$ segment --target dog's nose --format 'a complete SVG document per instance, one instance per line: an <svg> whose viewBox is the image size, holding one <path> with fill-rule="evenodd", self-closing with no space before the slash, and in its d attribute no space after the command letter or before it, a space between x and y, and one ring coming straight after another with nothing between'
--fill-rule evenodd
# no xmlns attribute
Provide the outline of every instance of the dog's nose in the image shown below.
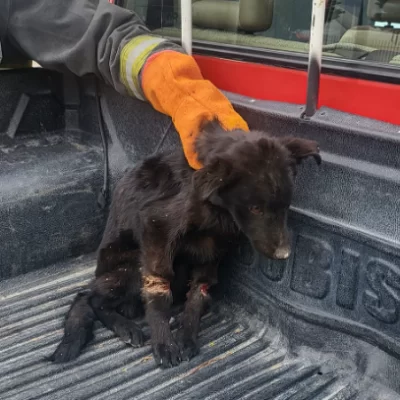
<svg viewBox="0 0 400 400"><path fill-rule="evenodd" d="M280 247L276 249L274 253L274 258L281 260L287 259L290 255L290 248L288 247Z"/></svg>

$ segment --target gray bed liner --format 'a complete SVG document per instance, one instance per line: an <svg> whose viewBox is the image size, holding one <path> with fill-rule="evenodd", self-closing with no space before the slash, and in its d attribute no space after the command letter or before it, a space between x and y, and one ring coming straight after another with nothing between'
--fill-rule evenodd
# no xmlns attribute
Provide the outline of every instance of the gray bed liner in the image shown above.
<svg viewBox="0 0 400 400"><path fill-rule="evenodd" d="M137 350L127 346L102 326L98 325L95 338L78 360L64 365L54 365L46 360L61 338L63 318L75 293L85 287L92 277L95 265L94 256L88 256L1 282L0 287L0 338L0 363L1 367L0 388L0 398L4 400L109 399L252 399L350 399L359 394L354 376L345 368L331 370L329 357L318 360L305 356L292 357L288 352L281 336L253 317L249 316L235 305L228 306L221 301L217 308L203 317L200 337L201 349L199 356L172 369L160 370L154 365L149 344Z"/></svg>
<svg viewBox="0 0 400 400"><path fill-rule="evenodd" d="M291 135L317 140L323 151L323 163L320 169L312 163L304 163L299 170L290 222L293 250L288 262L272 262L255 253L244 240L222 267L220 284L215 297L218 308L204 318L201 336L201 354L189 363L167 371L156 370L148 345L137 350L128 347L99 325L93 342L77 361L63 366L54 366L46 360L61 338L62 321L75 293L85 286L93 275L95 250L101 238L107 214L95 205L103 179L103 155L97 117L94 82L90 79L81 80L38 69L21 71L1 71L0 80L0 399L179 399L258 399L325 400L340 399L375 400L400 399L400 263L399 196L400 142L399 127L324 109L308 122L300 118L303 106L261 101L230 94L230 99L252 128L269 130L277 135ZM159 146L165 152L180 145L169 118L153 110L148 104L122 97L109 88L102 87L101 110L109 140L110 182L112 188L125 169L151 153ZM21 99L26 94L30 99L26 107Z"/></svg>

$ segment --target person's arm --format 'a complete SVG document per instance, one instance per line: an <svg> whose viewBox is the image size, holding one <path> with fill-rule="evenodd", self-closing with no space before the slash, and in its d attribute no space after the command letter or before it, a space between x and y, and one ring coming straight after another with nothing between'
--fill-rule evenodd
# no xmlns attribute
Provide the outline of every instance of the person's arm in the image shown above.
<svg viewBox="0 0 400 400"><path fill-rule="evenodd" d="M93 73L120 92L148 101L159 111L172 117L175 126L180 136L185 154L190 165L196 169L201 167L194 148L194 143L203 123L216 118L224 129L248 129L246 123L234 110L228 99L210 82L204 79L193 57L186 55L181 47L151 33L135 13L111 4L106 0L0 0L0 22L5 24L5 34L10 42L19 47L22 52L45 68L61 71L69 71L79 76Z"/></svg>
<svg viewBox="0 0 400 400"><path fill-rule="evenodd" d="M120 55L125 45L133 38L143 34L151 34L147 28L136 14L117 6L111 4L106 0L1 0L9 3L8 20L6 27L6 35L9 41L19 48L22 52L45 68L56 70L63 72L67 70L79 76L93 73L122 93L126 93L126 89L120 79ZM178 50L178 46L168 43L168 48L174 47Z"/></svg>

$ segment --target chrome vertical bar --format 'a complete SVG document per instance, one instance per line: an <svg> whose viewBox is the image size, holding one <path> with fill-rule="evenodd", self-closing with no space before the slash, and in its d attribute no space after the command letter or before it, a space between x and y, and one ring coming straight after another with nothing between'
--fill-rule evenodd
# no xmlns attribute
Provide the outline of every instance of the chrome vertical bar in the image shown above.
<svg viewBox="0 0 400 400"><path fill-rule="evenodd" d="M312 117L315 113L318 107L319 91L322 56L323 39L325 16L326 0L313 0L312 15L311 22L309 50L308 75L307 94L306 108L304 113L305 117Z"/></svg>
<svg viewBox="0 0 400 400"><path fill-rule="evenodd" d="M181 36L182 46L186 52L190 55L192 54L192 0L181 0Z"/></svg>

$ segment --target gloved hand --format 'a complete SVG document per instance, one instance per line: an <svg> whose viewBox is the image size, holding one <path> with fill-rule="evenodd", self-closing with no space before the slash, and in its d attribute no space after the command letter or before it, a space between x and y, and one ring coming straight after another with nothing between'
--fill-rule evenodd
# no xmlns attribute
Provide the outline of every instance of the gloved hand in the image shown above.
<svg viewBox="0 0 400 400"><path fill-rule="evenodd" d="M197 169L202 168L195 153L194 144L197 136L205 121L210 121L216 118L225 130L241 129L248 130L247 124L233 108L228 99L209 81L203 78L199 68L193 57L175 51L167 50L155 54L149 57L142 70L142 88L145 96L155 109L172 117L173 122L180 136L186 158L192 168Z"/></svg>
<svg viewBox="0 0 400 400"><path fill-rule="evenodd" d="M225 130L241 129L248 130L246 122L236 113L228 99L209 81L204 79L194 58L183 53L183 49L176 45L160 37L149 35L139 35L127 43L121 52L120 71L120 78L130 94L140 99L149 101L156 110L170 116L180 136L186 158L192 168L199 170L202 166L197 157L194 146L197 137L205 123L216 119Z"/></svg>

